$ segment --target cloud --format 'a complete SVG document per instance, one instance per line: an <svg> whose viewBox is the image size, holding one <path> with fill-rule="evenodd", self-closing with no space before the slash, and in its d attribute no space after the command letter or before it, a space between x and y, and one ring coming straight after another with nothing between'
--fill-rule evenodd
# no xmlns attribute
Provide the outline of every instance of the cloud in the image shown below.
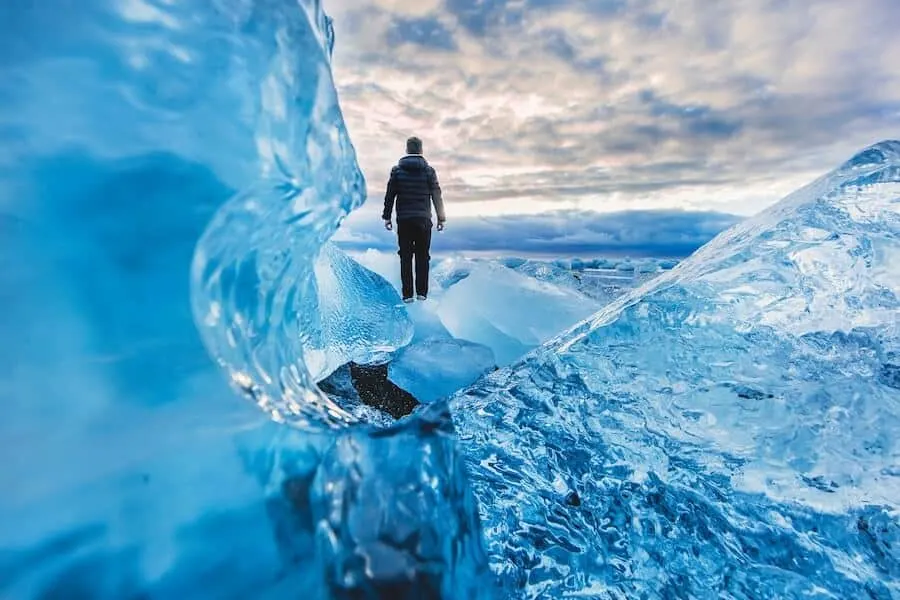
<svg viewBox="0 0 900 600"><path fill-rule="evenodd" d="M537 214L453 219L445 232L433 234L433 252L494 252L500 254L562 256L620 256L685 257L740 219L734 215L711 212L688 212L673 210L657 210L600 214L593 211L549 211ZM384 230L375 203L371 203L346 220L333 240L344 248L354 250L393 250L396 246L395 235Z"/></svg>
<svg viewBox="0 0 900 600"><path fill-rule="evenodd" d="M437 19L432 17L414 18L399 17L392 21L385 40L392 46L397 46L405 44L411 44L434 49L451 51L457 49L452 33Z"/></svg>
<svg viewBox="0 0 900 600"><path fill-rule="evenodd" d="M484 205L486 213L508 212L537 202L586 210L682 209L753 213L848 158L864 145L900 135L900 76L895 57L900 55L900 3L889 0L747 0L731 3L655 0L434 0L412 3L395 0L333 0L327 5L336 25L335 77L347 123L372 195L380 195L384 178L411 133L424 138L427 157L438 168L447 195L459 203Z"/></svg>

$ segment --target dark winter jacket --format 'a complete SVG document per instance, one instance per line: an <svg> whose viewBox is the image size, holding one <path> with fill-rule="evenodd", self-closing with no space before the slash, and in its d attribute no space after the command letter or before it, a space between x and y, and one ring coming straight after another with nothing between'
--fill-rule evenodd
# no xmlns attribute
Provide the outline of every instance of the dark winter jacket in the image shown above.
<svg viewBox="0 0 900 600"><path fill-rule="evenodd" d="M382 219L390 221L396 199L397 221L416 218L425 218L431 220L431 206L433 202L439 223L446 220L440 187L436 172L421 155L407 155L400 159L397 165L392 168L386 192Z"/></svg>

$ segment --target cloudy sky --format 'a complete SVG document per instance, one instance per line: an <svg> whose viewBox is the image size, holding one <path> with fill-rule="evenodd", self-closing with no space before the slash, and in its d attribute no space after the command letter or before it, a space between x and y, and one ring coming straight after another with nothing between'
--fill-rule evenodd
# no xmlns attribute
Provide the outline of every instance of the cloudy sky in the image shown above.
<svg viewBox="0 0 900 600"><path fill-rule="evenodd" d="M328 0L324 7L334 18L337 37L334 72L347 124L369 185L369 203L350 219L342 235L361 244L394 243L377 229L386 176L404 150L404 139L413 133L425 139L425 155L438 171L448 208L449 228L482 229L500 237L514 235L497 223L513 223L535 235L545 227L555 240L590 245L591 231L600 230L607 244L617 243L610 226L644 228L649 242L660 224L645 211L657 211L665 230L681 228L687 237L730 222L719 214L750 215L835 166L868 144L900 135L900 3L895 0L366 0ZM640 244L639 232L629 230L628 244Z"/></svg>

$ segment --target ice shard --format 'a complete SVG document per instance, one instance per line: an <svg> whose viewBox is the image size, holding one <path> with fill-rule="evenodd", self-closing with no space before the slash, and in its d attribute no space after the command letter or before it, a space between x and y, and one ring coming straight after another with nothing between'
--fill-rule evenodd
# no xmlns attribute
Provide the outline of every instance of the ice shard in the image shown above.
<svg viewBox="0 0 900 600"><path fill-rule="evenodd" d="M596 595L600 597L889 598L900 594L898 536L900 389L897 380L900 351L900 143L888 141L867 148L844 165L721 235L669 272L617 300L515 365L494 373L454 399L454 415L481 508L493 567L526 598Z"/></svg>

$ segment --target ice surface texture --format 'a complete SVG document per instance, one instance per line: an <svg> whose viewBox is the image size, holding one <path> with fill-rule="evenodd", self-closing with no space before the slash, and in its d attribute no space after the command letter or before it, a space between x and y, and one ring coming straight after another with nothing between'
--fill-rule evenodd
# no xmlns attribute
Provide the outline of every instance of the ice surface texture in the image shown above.
<svg viewBox="0 0 900 600"><path fill-rule="evenodd" d="M317 303L303 308L313 312L315 327L310 331L305 331L303 357L313 381L319 381L350 360L362 364L387 360L391 353L411 342L414 331L413 323L396 290L383 278L358 264L329 242L324 247L315 264L314 272L317 291Z"/></svg>
<svg viewBox="0 0 900 600"><path fill-rule="evenodd" d="M390 307L391 289L337 253L315 254L346 211L361 201L362 181L337 108L328 63L331 29L317 1L235 0L32 2L0 2L0 363L0 446L0 598L37 598L253 598L259 600L322 596L325 565L316 565L308 489L333 436L294 433L271 421L271 411L288 419L343 422L342 409L315 404L321 397L297 358L307 359L314 372L326 371L344 355L362 360L405 342L412 331ZM192 258L205 230L194 264L197 287L193 300L211 353L259 399L284 384L267 415L232 393L198 335L189 294ZM360 288L368 289L371 310L383 309L378 322L336 318ZM310 322L321 324L320 335L302 336ZM286 409L309 399L310 411Z"/></svg>
<svg viewBox="0 0 900 600"><path fill-rule="evenodd" d="M411 305L409 309L416 332L413 339L417 341L437 335L476 343L491 349L498 365L508 364L561 331L595 313L605 302L582 292L584 287L570 269L533 261L508 259L499 261L470 259L453 256L433 261L431 276L432 288L425 306ZM399 287L399 263L396 256L370 250L355 256L361 263L391 281L395 288ZM621 289L602 294L605 300L609 299ZM456 375L448 374L449 379L456 381ZM435 361L434 367L440 368L441 361Z"/></svg>
<svg viewBox="0 0 900 600"><path fill-rule="evenodd" d="M468 341L447 337L427 339L404 348L391 363L389 369L389 378L400 387L412 393L419 402L430 403L450 395L496 367L495 355L489 347Z"/></svg>
<svg viewBox="0 0 900 600"><path fill-rule="evenodd" d="M411 333L381 281L323 246L344 215L361 201L364 187L340 117L328 65L331 31L318 3L272 0L188 0L176 3L86 0L70 11L48 2L3 2L0 30L0 274L1 390L0 596L14 598L285 598L389 589L417 597L438 586L447 598L490 595L483 578L479 523L484 523L492 565L512 597L689 598L897 598L900 577L897 510L898 320L898 144L881 143L765 214L722 235L690 260L458 397L453 403L460 448L439 403L393 430L323 430L368 418L366 412L330 403L310 381L346 356L369 360L407 342ZM342 321L337 317L358 301L357 285L394 319ZM267 415L229 395L194 328L195 320L210 354ZM481 319L524 346L551 334L549 324L525 338L489 311ZM438 275L483 296L491 288L474 273L451 269ZM272 419L321 433L303 433L271 423Z"/></svg>
<svg viewBox="0 0 900 600"><path fill-rule="evenodd" d="M411 344L396 353L390 367L389 377L394 383L411 392L422 402L432 402L460 389L496 366L508 364L550 338L561 330L591 315L603 305L601 301L583 293L582 281L571 269L546 263L511 259L499 261L470 259L454 256L433 260L431 292L427 301L406 306L414 331ZM399 263L396 253L384 253L371 250L354 256L365 266L381 275L399 289ZM622 289L607 286L603 295L621 293Z"/></svg>
<svg viewBox="0 0 900 600"><path fill-rule="evenodd" d="M34 598L272 598L280 585L308 590L311 568L287 568L268 509L268 471L254 462L278 442L279 428L253 406L235 400L199 339L190 308L188 281L194 246L218 206L260 171L255 132L256 101L276 28L255 16L245 2L181 2L171 5L86 0L78 3L5 1L0 8L0 350L0 447L0 486L0 597L16 600ZM291 19L312 38L321 38L325 28L313 28L294 2ZM307 437L310 453L297 452L294 469L315 469L315 443Z"/></svg>
<svg viewBox="0 0 900 600"><path fill-rule="evenodd" d="M319 545L319 558L326 566L324 578L331 597L409 600L448 598L473 599L494 598L483 547L477 512L445 405L432 405L418 417L389 432L371 434L359 431L341 436L326 455L314 482L311 503Z"/></svg>
<svg viewBox="0 0 900 600"><path fill-rule="evenodd" d="M335 277L319 282L315 278L329 270L313 268L316 255L349 211L363 203L365 187L340 114L329 65L332 29L317 3L263 2L253 5L253 28L264 28L266 35L251 38L260 46L257 58L260 99L254 132L262 163L257 179L219 209L199 241L192 266L192 306L206 346L241 390L276 420L312 430L321 425L341 426L358 420L315 387L315 381L341 364L336 355L349 359L362 352L390 350L407 343L412 331L402 323L403 313L391 308L390 287L376 284L376 278L363 275L335 249L328 250L331 264L337 267ZM328 287L322 296L317 288L321 282ZM338 297L342 306L333 310Z"/></svg>
<svg viewBox="0 0 900 600"><path fill-rule="evenodd" d="M494 374L453 400L454 417L473 476L494 568L526 598L584 594L604 598L896 598L900 593L900 557L896 545L900 491L900 353L900 142L886 142L866 149L840 168L721 235L670 272L624 296L515 365Z"/></svg>
<svg viewBox="0 0 900 600"><path fill-rule="evenodd" d="M465 278L451 286L441 297L437 312L443 324L454 337L482 344L492 349L499 365L506 365L567 327L593 314L601 306L597 302L572 290L525 276L496 263L480 263L473 266Z"/></svg>

